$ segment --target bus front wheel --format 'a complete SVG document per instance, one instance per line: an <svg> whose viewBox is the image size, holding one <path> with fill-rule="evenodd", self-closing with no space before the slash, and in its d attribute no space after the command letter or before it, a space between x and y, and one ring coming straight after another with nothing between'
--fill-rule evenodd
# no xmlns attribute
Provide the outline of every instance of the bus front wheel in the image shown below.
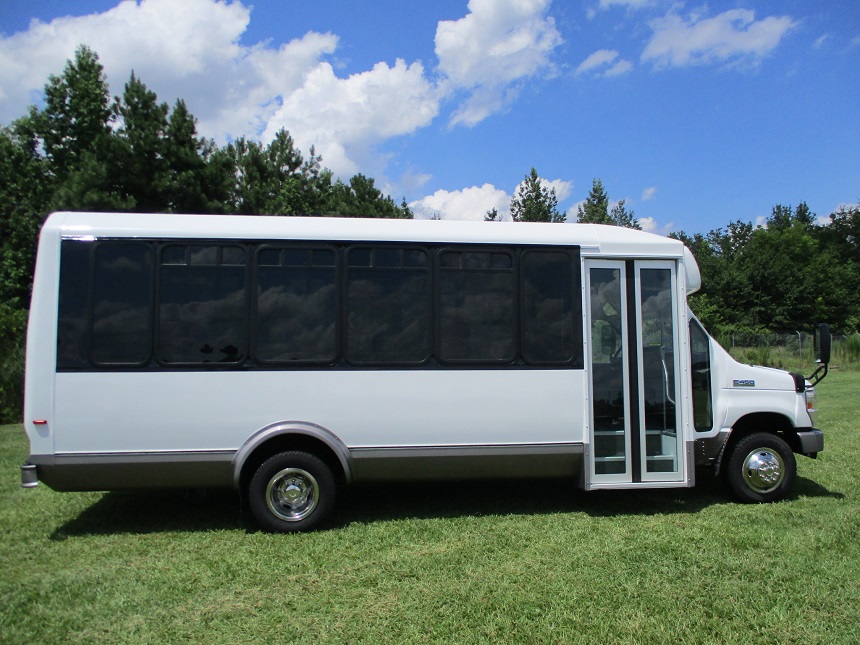
<svg viewBox="0 0 860 645"><path fill-rule="evenodd" d="M327 518L334 506L336 488L332 472L324 462L312 454L297 451L279 453L264 461L253 475L248 488L248 502L253 515L263 529L274 532L296 532L312 530Z"/></svg>
<svg viewBox="0 0 860 645"><path fill-rule="evenodd" d="M771 433L756 433L743 438L735 445L727 466L727 480L734 492L742 501L750 503L772 502L784 499L791 493L796 475L796 460L790 447L783 439Z"/></svg>

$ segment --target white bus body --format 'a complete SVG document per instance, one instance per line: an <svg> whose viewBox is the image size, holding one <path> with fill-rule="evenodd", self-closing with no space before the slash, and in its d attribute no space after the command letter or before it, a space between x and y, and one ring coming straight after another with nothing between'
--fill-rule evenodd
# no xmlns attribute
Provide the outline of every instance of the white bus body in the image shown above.
<svg viewBox="0 0 860 645"><path fill-rule="evenodd" d="M693 486L696 465L715 465L745 501L771 501L789 495L796 470L793 452L815 457L824 444L810 417L812 387L801 376L738 363L706 335L685 304L701 282L693 255L678 241L638 231L594 225L129 214L54 213L41 231L27 341L25 426L32 450L21 483L71 491L166 487L237 487L247 494L254 516L269 531L305 530L316 526L332 509L337 482L525 476L569 478L587 490Z"/></svg>

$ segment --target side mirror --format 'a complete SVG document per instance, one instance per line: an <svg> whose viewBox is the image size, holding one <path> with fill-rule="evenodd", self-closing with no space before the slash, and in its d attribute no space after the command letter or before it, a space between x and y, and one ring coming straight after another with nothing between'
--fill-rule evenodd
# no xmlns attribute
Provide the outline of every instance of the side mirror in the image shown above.
<svg viewBox="0 0 860 645"><path fill-rule="evenodd" d="M827 364L830 362L831 347L831 337L828 325L823 322L816 327L814 338L814 351L816 363Z"/></svg>
<svg viewBox="0 0 860 645"><path fill-rule="evenodd" d="M828 325L823 322L816 327L814 338L814 347L815 361L819 366L808 379L813 387L816 385L827 375L831 351L831 337Z"/></svg>

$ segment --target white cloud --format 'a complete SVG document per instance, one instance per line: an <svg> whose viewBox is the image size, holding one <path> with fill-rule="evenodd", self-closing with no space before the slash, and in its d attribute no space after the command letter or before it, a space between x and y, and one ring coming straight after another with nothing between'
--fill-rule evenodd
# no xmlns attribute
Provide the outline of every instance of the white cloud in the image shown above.
<svg viewBox="0 0 860 645"><path fill-rule="evenodd" d="M564 201L572 192L574 187L573 182L559 179L553 180L547 180L541 179L542 184L547 187L554 189L559 202Z"/></svg>
<svg viewBox="0 0 860 645"><path fill-rule="evenodd" d="M648 201L653 198L657 191L657 187L647 187L643 192L641 196L642 201Z"/></svg>
<svg viewBox="0 0 860 645"><path fill-rule="evenodd" d="M603 77L613 77L622 75L628 72L633 68L633 64L626 60L622 59L613 64L610 68L603 73Z"/></svg>
<svg viewBox="0 0 860 645"><path fill-rule="evenodd" d="M660 225L653 217L642 217L637 219L643 231L649 232L665 236L672 232L674 228L674 223L670 222L664 225Z"/></svg>
<svg viewBox="0 0 860 645"><path fill-rule="evenodd" d="M631 70L633 66L629 61L619 58L619 52L612 50L599 50L588 56L576 69L574 74L578 76L587 73L594 73L600 76L609 77L618 76Z"/></svg>
<svg viewBox="0 0 860 645"><path fill-rule="evenodd" d="M702 14L692 13L686 19L679 14L673 12L649 23L654 32L641 57L642 61L650 61L658 68L720 63L757 65L762 59L776 48L784 36L798 25L788 16L770 17L755 21L754 11L734 8L711 18L704 18Z"/></svg>
<svg viewBox="0 0 860 645"><path fill-rule="evenodd" d="M566 213L566 221L569 223L573 223L577 222L578 211L580 207L584 207L586 203L586 200L580 200L569 207Z"/></svg>
<svg viewBox="0 0 860 645"><path fill-rule="evenodd" d="M343 78L336 77L332 65L322 62L307 73L302 86L291 93L269 119L263 138L269 141L280 128L289 128L301 150L307 150L313 144L327 166L340 175L352 175L361 170L366 173L371 171L374 145L380 141L412 132L429 124L438 113L439 105L436 89L426 78L420 61L409 65L398 59L393 67L378 62L371 70Z"/></svg>
<svg viewBox="0 0 860 645"><path fill-rule="evenodd" d="M126 0L102 14L58 18L48 23L34 21L28 30L0 40L0 121L7 122L24 113L27 104L39 99L49 74L59 74L79 44L86 44L98 53L114 95L120 94L132 70L164 101L172 103L181 96L199 121L200 130L222 142L229 137L260 134L277 106L279 98L300 88L309 69L313 69L324 56L334 52L338 41L335 35L310 32L276 49L265 45L243 46L238 41L250 22L250 9L239 2L228 4L211 0L189 0L179 3L169 0Z"/></svg>
<svg viewBox="0 0 860 645"><path fill-rule="evenodd" d="M813 46L813 48L818 49L820 49L828 39L829 35L828 34L824 34L814 41Z"/></svg>
<svg viewBox="0 0 860 645"><path fill-rule="evenodd" d="M264 42L246 46L240 41L253 15L247 0L183 0L125 0L104 13L58 18L48 23L34 21L28 30L8 36L0 35L0 124L23 115L28 105L41 100L43 86L50 74L59 74L80 43L97 51L114 95L120 95L131 71L169 104L182 97L198 120L198 131L220 144L240 136L268 141L281 126L287 128L303 152L314 145L324 164L341 177L357 172L382 174L386 159L376 148L387 140L428 126L438 114L443 100L460 102L450 122L473 125L495 112L507 109L525 80L552 71L549 55L562 41L552 18L546 15L550 0L470 0L468 14L460 20L439 22L435 42L438 58L437 79L431 77L421 62L381 62L366 70L341 78L327 60L340 46L337 35L311 32L279 46Z"/></svg>
<svg viewBox="0 0 860 645"><path fill-rule="evenodd" d="M439 63L438 68L445 78L443 85L448 92L466 91L468 96L451 117L451 125L462 124L472 126L508 106L518 95L518 83L551 68L550 53L563 42L552 17L545 16L550 0L469 0L469 14L459 20L438 22L435 40L435 50Z"/></svg>
<svg viewBox="0 0 860 645"><path fill-rule="evenodd" d="M264 43L246 47L238 42L248 25L252 9L236 1L230 4L208 0L140 0L127 0L101 14L61 18L45 23L35 21L27 31L0 40L0 120L7 122L23 114L28 103L37 101L49 74L58 74L81 42L98 52L114 95L120 94L131 70L169 104L182 97L198 120L198 131L222 144L239 135L269 141L278 129L287 127L304 153L314 144L325 165L342 177L359 171L372 174L380 171L382 158L373 153L376 143L427 126L439 111L439 90L427 79L420 62L409 65L399 59L391 68L383 62L364 72L340 79L324 57L334 53L339 41L335 35L310 32L276 48Z"/></svg>
<svg viewBox="0 0 860 645"><path fill-rule="evenodd" d="M432 194L409 204L417 219L430 219L434 217L449 220L483 220L487 211L496 208L499 213L503 215L503 219L509 219L509 210L511 197L503 190L496 188L491 184L487 183L480 187L476 186L453 191L439 190Z"/></svg>
<svg viewBox="0 0 860 645"><path fill-rule="evenodd" d="M656 227L656 222L654 218L648 217L643 217L638 219L639 223L643 230L647 232L652 232Z"/></svg>
<svg viewBox="0 0 860 645"><path fill-rule="evenodd" d="M616 50L607 50L603 49L594 52L589 56L576 68L575 73L577 75L590 71L602 66L610 64L620 55Z"/></svg>

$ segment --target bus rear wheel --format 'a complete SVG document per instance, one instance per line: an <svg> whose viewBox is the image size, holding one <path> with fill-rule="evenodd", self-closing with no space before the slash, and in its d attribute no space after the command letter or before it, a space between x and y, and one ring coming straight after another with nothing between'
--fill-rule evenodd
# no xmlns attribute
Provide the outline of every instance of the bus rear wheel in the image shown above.
<svg viewBox="0 0 860 645"><path fill-rule="evenodd" d="M796 475L796 460L790 447L783 439L771 433L756 433L743 438L735 446L728 461L726 474L728 482L739 499L749 503L775 502L784 499L791 493Z"/></svg>
<svg viewBox="0 0 860 645"><path fill-rule="evenodd" d="M336 488L332 472L324 462L314 455L299 451L278 453L263 462L254 474L248 488L248 500L252 514L263 529L273 532L300 532L314 529L329 516L334 506Z"/></svg>

